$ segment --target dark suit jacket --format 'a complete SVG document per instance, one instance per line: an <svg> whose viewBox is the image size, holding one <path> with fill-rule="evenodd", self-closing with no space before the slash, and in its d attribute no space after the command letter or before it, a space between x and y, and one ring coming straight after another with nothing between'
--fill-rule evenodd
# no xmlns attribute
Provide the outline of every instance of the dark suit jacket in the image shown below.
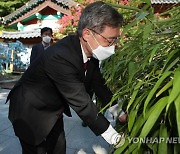
<svg viewBox="0 0 180 154"><path fill-rule="evenodd" d="M30 64L32 64L32 62L36 61L39 57L44 51L44 47L42 43L43 42L39 43L33 46L31 52L30 60Z"/></svg>
<svg viewBox="0 0 180 154"><path fill-rule="evenodd" d="M108 129L109 123L105 117L99 112L89 96L88 92L94 91L99 98L106 104L110 101L112 93L107 88L104 84L104 81L101 77L99 67L99 61L93 58L90 61L87 70L86 79L83 67L83 58L79 38L74 35L73 36L69 36L49 47L46 52L43 53L39 59L30 66L11 91L7 99L10 99L9 118L13 125L16 135L28 143L36 145L42 142L47 136L57 120L63 109L66 115L71 116L69 105L90 128L96 135L99 135Z"/></svg>

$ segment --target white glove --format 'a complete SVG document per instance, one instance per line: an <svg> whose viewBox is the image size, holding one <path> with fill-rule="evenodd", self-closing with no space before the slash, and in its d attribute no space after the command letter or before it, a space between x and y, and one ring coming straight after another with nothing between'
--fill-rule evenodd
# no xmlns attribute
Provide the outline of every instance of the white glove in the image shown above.
<svg viewBox="0 0 180 154"><path fill-rule="evenodd" d="M118 147L123 145L125 141L124 134L121 134L117 133L117 132L110 124L108 128L103 134L100 135L108 142L108 143L114 145L115 147L119 146Z"/></svg>
<svg viewBox="0 0 180 154"><path fill-rule="evenodd" d="M118 115L118 111L119 105L117 104L112 106L108 109L111 113L112 113L114 117L117 117Z"/></svg>
<svg viewBox="0 0 180 154"><path fill-rule="evenodd" d="M117 104L113 106L112 106L106 110L106 113L105 111L104 115L109 122L110 122L113 127L115 127L117 118L120 118L123 114L124 116L125 112L123 110L119 109L119 105ZM120 110L120 114L119 112Z"/></svg>
<svg viewBox="0 0 180 154"><path fill-rule="evenodd" d="M109 110L108 108L104 114L104 117L108 120L113 127L115 127L116 123L116 120L117 118L113 116L113 115Z"/></svg>

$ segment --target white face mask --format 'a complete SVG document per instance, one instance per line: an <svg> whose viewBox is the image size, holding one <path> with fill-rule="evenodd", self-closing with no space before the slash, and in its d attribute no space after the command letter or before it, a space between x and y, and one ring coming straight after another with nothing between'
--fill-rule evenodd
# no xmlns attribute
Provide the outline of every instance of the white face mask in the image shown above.
<svg viewBox="0 0 180 154"><path fill-rule="evenodd" d="M92 51L93 55L93 57L99 60L103 60L106 59L115 53L115 46L114 45L112 46L105 47L101 46L94 36L93 34L92 34L94 38L98 45L98 47L97 48L93 50L91 46L89 45ZM88 41L87 43L89 44Z"/></svg>
<svg viewBox="0 0 180 154"><path fill-rule="evenodd" d="M106 59L115 53L114 50L115 50L115 46L104 47L100 45L96 48L97 49L92 50L93 54L93 57L99 60L103 60Z"/></svg>
<svg viewBox="0 0 180 154"><path fill-rule="evenodd" d="M45 36L42 38L43 42L48 43L50 43L51 39L51 37L47 36Z"/></svg>

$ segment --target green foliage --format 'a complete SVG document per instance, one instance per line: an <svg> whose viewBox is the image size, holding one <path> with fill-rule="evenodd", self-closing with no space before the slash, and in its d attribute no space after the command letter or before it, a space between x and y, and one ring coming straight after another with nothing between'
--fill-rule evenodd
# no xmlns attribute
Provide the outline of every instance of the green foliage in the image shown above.
<svg viewBox="0 0 180 154"><path fill-rule="evenodd" d="M159 15L154 15L153 10L149 5L144 5L143 9L136 9L132 7L117 5L113 4L118 8L129 10L129 12L134 12L133 18L125 18L126 22L123 27L123 29L116 54L102 63L102 72L107 82L107 84L114 93L111 103L114 100L123 100L123 109L128 112L129 117L128 124L123 127L124 132L131 138L135 137L142 138L149 138L147 137L157 138L180 137L180 87L179 89L180 81L180 40L179 36L180 26L180 8L178 6L167 12ZM114 152L117 153L144 153L148 152L153 153L178 153L180 149L177 144L170 144L165 141L157 143L132 143L126 140L126 143ZM120 132L123 129L118 128Z"/></svg>
<svg viewBox="0 0 180 154"><path fill-rule="evenodd" d="M0 17L3 17L11 13L16 10L16 9L21 7L22 6L27 2L30 0L1 0L0 3Z"/></svg>

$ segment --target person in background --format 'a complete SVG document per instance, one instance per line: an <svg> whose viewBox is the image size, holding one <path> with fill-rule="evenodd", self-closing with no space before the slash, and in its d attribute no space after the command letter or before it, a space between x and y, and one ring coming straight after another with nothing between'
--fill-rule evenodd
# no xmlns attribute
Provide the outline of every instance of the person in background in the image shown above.
<svg viewBox="0 0 180 154"><path fill-rule="evenodd" d="M33 46L32 49L30 57L30 64L31 64L39 58L39 57L50 45L53 33L52 29L48 27L45 27L41 29L41 35L42 41L39 43Z"/></svg>
<svg viewBox="0 0 180 154"><path fill-rule="evenodd" d="M9 118L12 123L16 135L19 139L22 147L23 154L66 154L66 143L63 122L63 113L71 117L70 106L78 115L97 136L100 135L110 144L115 146L116 148L122 145L125 141L123 134L118 133L111 125L109 121L105 118L103 114L99 112L96 106L91 99L88 90L92 90L101 101L101 102L106 104L110 100L106 96L111 95L110 90L106 89L99 68L99 61L106 59L115 53L115 46L119 39L120 33L120 26L122 25L123 19L122 15L115 9L111 6L103 2L98 1L90 4L84 9L80 18L76 35L70 35L57 42L49 47L44 54L41 54L38 60L30 65L21 78L12 89L9 94L6 102L10 99L9 114Z"/></svg>

